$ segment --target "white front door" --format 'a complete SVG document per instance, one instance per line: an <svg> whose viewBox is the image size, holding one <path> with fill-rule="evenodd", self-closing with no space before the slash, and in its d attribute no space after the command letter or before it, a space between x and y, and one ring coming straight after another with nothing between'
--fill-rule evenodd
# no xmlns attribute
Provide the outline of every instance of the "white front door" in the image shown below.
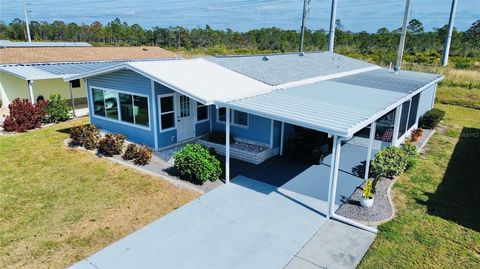
<svg viewBox="0 0 480 269"><path fill-rule="evenodd" d="M180 94L179 93L176 99L177 101L177 143L194 137L195 135L195 130L194 126L195 122L194 119L195 115L194 111L194 106L195 102L188 97Z"/></svg>

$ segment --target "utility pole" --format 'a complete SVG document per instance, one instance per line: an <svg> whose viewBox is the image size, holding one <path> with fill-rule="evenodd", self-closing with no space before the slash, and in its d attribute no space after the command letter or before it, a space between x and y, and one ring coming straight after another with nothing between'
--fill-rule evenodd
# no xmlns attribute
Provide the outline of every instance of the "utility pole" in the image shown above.
<svg viewBox="0 0 480 269"><path fill-rule="evenodd" d="M307 15L307 7L310 1L311 0L304 0L303 9L302 21L301 28L300 44L299 51L302 52L303 52L304 40L305 24L305 20Z"/></svg>
<svg viewBox="0 0 480 269"><path fill-rule="evenodd" d="M450 11L449 23L448 32L445 41L444 47L442 61L442 65L447 67L448 63L448 62L450 47L452 36L453 29L454 25L454 19L456 11L456 5L457 1L456 0L452 0L451 13Z"/></svg>
<svg viewBox="0 0 480 269"><path fill-rule="evenodd" d="M395 70L400 70L402 62L403 56L404 47L405 43L407 28L409 13L411 0L406 0L406 4L403 21L399 45L397 53L397 58L396 63Z"/></svg>
<svg viewBox="0 0 480 269"><path fill-rule="evenodd" d="M328 51L333 53L334 49L334 41L336 22L336 14L337 0L332 0L331 12L330 25L329 36Z"/></svg>
<svg viewBox="0 0 480 269"><path fill-rule="evenodd" d="M26 5L30 3L27 3L25 1L25 0L23 2L24 12L26 28L27 32L28 42L31 42L31 37L30 33L28 17L27 12L28 14L27 9Z"/></svg>

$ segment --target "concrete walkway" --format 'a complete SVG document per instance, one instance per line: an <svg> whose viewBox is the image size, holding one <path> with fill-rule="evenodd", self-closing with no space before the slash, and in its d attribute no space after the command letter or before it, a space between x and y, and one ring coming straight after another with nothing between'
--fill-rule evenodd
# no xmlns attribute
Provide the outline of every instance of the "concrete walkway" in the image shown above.
<svg viewBox="0 0 480 269"><path fill-rule="evenodd" d="M374 239L374 234L335 221L327 220L324 214L327 210L327 202L330 167L326 165L300 166L296 173L289 173L287 178L281 180L284 184L279 187L264 182L279 182L271 178L280 175L273 169L262 169L262 173L253 172L249 177L238 176L233 179L231 184L221 186L120 240L72 267L76 269L145 268L294 268L355 268ZM360 160L355 160L347 167L339 173L336 202L337 209L343 197L348 197L364 180L351 174L351 166L358 164Z"/></svg>

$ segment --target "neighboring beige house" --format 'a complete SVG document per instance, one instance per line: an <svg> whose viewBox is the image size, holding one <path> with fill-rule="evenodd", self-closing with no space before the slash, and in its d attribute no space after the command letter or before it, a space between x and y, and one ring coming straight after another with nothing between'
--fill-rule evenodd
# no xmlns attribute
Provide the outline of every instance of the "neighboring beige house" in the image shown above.
<svg viewBox="0 0 480 269"><path fill-rule="evenodd" d="M42 98L46 100L52 94L59 94L75 107L80 108L86 108L86 91L83 79L70 82L64 82L64 77L114 65L127 61L168 59L177 58L174 53L158 47L112 47L70 46L66 43L59 43L58 47L54 46L52 42L44 42L49 46L42 46L42 42L37 46L33 46L27 42L28 46L0 46L0 99L2 103L2 107L6 107L16 98L28 99L34 103Z"/></svg>

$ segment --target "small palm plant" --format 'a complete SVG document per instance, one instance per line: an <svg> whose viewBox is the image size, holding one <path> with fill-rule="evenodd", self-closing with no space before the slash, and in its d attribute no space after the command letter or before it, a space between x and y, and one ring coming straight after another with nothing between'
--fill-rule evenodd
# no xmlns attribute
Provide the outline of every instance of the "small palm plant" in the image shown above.
<svg viewBox="0 0 480 269"><path fill-rule="evenodd" d="M371 179L367 179L366 182L365 186L361 189L363 189L362 199L360 200L360 204L364 207L371 207L373 206L374 194L374 187L373 180Z"/></svg>

